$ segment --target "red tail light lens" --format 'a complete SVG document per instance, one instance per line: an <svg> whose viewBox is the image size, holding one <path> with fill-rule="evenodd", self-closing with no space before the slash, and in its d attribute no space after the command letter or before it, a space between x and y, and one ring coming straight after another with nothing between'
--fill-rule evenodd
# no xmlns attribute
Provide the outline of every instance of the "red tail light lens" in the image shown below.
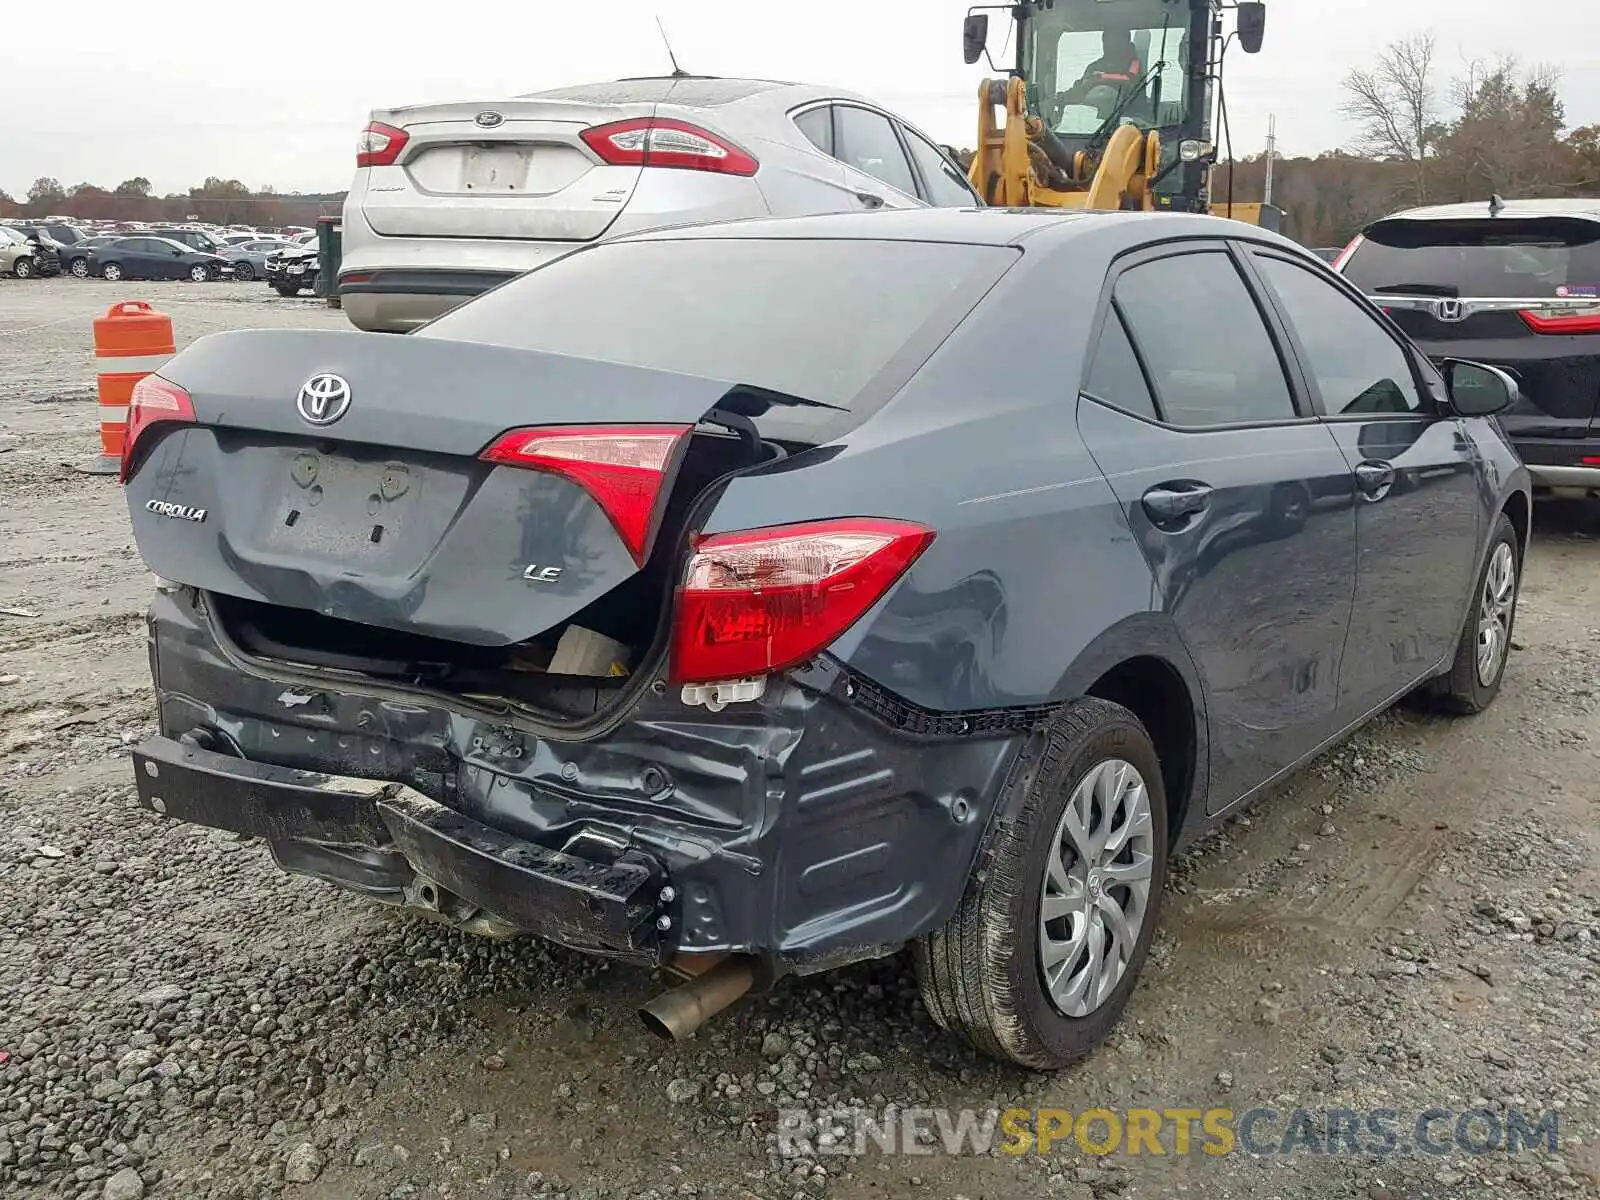
<svg viewBox="0 0 1600 1200"><path fill-rule="evenodd" d="M550 472L565 477L583 488L599 503L638 564L643 565L656 514L657 503L676 451L693 427L685 425L649 425L622 427L569 427L518 429L500 436L480 457L486 461Z"/></svg>
<svg viewBox="0 0 1600 1200"><path fill-rule="evenodd" d="M358 139L357 162L358 167L384 166L393 165L410 138L405 131L381 122L370 122L363 130Z"/></svg>
<svg viewBox="0 0 1600 1200"><path fill-rule="evenodd" d="M1535 334L1554 335L1600 334L1600 311L1588 311L1576 313L1543 313L1524 309L1519 314L1524 322Z"/></svg>
<svg viewBox="0 0 1600 1200"><path fill-rule="evenodd" d="M848 518L715 535L698 541L678 593L670 672L674 683L698 683L758 676L788 668L815 656L838 638L886 593L934 539L934 531L908 522L866 518Z"/></svg>
<svg viewBox="0 0 1600 1200"><path fill-rule="evenodd" d="M1330 268L1336 272L1340 271L1350 257L1364 240L1363 236L1358 234L1351 240L1335 259Z"/></svg>
<svg viewBox="0 0 1600 1200"><path fill-rule="evenodd" d="M760 166L755 159L727 141L695 125L670 119L638 118L585 129L580 135L585 143L609 165L640 166L688 169L752 177Z"/></svg>
<svg viewBox="0 0 1600 1200"><path fill-rule="evenodd" d="M137 443L143 434L153 426L162 422L195 423L196 416L191 399L185 390L158 375L148 374L138 381L132 390L119 476L121 482L127 482Z"/></svg>

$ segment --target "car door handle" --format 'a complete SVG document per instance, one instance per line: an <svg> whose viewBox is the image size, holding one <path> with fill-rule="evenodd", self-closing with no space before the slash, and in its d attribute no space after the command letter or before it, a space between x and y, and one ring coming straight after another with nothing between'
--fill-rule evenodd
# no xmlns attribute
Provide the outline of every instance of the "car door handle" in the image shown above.
<svg viewBox="0 0 1600 1200"><path fill-rule="evenodd" d="M856 197L867 209L875 209L883 207L886 203L885 198L876 194L862 191L856 193Z"/></svg>
<svg viewBox="0 0 1600 1200"><path fill-rule="evenodd" d="M1393 485L1396 475L1394 467L1387 462L1369 461L1358 464L1354 472L1357 486L1364 496L1373 500L1383 499Z"/></svg>
<svg viewBox="0 0 1600 1200"><path fill-rule="evenodd" d="M1155 486L1146 491L1142 498L1143 505L1151 520L1159 526L1175 523L1205 510L1212 495L1212 488L1203 484L1185 484L1175 483Z"/></svg>

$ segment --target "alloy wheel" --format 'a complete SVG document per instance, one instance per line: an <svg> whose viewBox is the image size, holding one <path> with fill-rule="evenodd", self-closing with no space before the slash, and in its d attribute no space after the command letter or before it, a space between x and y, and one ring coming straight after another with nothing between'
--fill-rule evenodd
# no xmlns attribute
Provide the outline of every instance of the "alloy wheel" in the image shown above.
<svg viewBox="0 0 1600 1200"><path fill-rule="evenodd" d="M1476 667L1479 684L1485 687L1492 686L1499 675L1509 643L1516 596L1516 564L1511 545L1502 540L1496 545L1485 574L1480 604L1477 639Z"/></svg>
<svg viewBox="0 0 1600 1200"><path fill-rule="evenodd" d="M1069 1018L1084 1018L1106 1003L1120 982L1135 951L1148 910L1155 851L1149 793L1143 776L1130 762L1110 758L1093 767L1074 788L1049 849L1039 908L1038 960L1048 994L1055 1007Z"/></svg>

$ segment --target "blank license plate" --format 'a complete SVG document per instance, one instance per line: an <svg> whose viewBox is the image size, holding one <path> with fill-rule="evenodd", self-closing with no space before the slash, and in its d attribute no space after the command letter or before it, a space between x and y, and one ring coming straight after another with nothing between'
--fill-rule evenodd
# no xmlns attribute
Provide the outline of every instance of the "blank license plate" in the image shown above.
<svg viewBox="0 0 1600 1200"><path fill-rule="evenodd" d="M462 166L462 190L478 192L517 193L526 191L533 151L529 146L502 146L490 147L468 146L465 151Z"/></svg>

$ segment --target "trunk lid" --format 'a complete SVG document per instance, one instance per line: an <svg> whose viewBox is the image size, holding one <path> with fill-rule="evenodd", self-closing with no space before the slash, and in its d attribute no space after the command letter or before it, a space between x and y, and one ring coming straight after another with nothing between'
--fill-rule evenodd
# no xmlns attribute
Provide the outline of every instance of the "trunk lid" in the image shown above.
<svg viewBox="0 0 1600 1200"><path fill-rule="evenodd" d="M639 167L606 165L580 139L584 128L652 113L652 104L604 104L577 100L521 98L501 101L436 104L373 111L371 119L404 130L408 139L395 165L370 167L361 201L368 222L379 234L450 238L510 238L586 242L601 237L628 203L640 175Z"/></svg>
<svg viewBox="0 0 1600 1200"><path fill-rule="evenodd" d="M424 338L332 331L241 331L206 336L172 359L160 373L189 393L197 423L159 426L143 434L126 489L138 549L154 573L203 590L455 642L504 647L549 632L642 570L593 494L564 475L480 460L480 454L508 430L532 426L693 425L732 387L724 381L540 352ZM318 427L302 416L297 397L313 377L335 375L347 385L348 408L332 422ZM670 490L677 463L667 462L658 509Z"/></svg>
<svg viewBox="0 0 1600 1200"><path fill-rule="evenodd" d="M1600 316L1600 221L1581 217L1506 214L1495 218L1392 218L1369 227L1341 270L1434 359L1459 356L1504 368L1518 381L1523 398L1501 421L1513 437L1577 439L1600 433L1600 330L1564 333L1562 319Z"/></svg>

